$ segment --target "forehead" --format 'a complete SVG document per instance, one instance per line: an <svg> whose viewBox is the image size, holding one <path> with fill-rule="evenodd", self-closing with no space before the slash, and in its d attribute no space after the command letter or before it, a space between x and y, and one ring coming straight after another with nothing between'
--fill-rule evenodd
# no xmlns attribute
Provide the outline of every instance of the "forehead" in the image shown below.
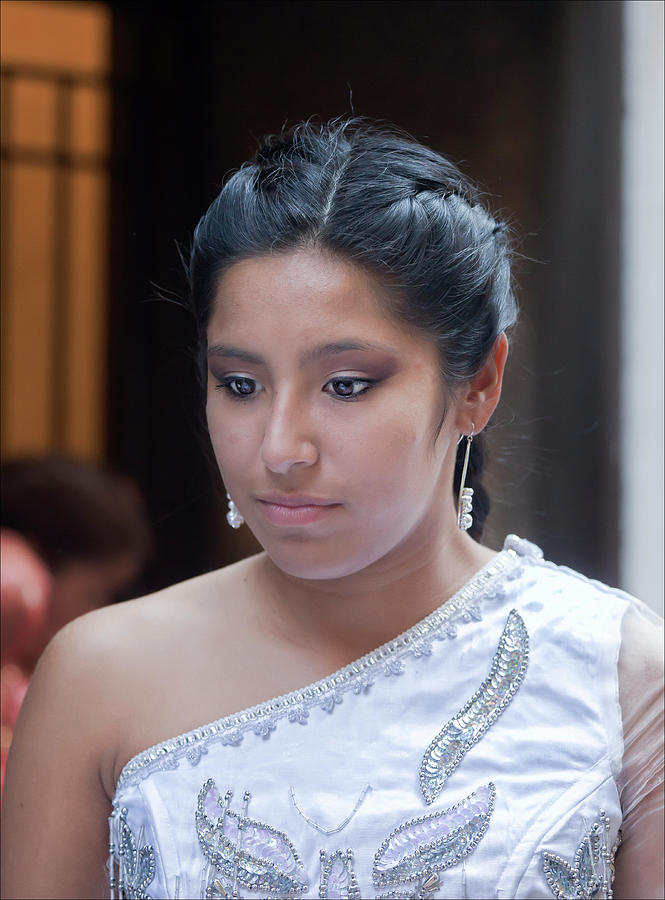
<svg viewBox="0 0 665 900"><path fill-rule="evenodd" d="M288 331L290 335L321 338L354 328L365 332L364 337L379 333L405 339L412 336L411 330L388 312L386 290L363 268L315 250L302 250L258 257L237 262L225 272L218 284L214 309L209 324L210 337L219 331L236 330L249 335L268 326L277 332Z"/></svg>

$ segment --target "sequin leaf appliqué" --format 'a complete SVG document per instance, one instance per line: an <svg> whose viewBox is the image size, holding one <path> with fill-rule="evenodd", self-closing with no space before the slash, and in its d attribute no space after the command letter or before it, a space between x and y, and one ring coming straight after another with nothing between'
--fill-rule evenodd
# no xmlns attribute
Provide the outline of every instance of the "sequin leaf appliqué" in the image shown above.
<svg viewBox="0 0 665 900"><path fill-rule="evenodd" d="M323 850L320 851L320 864L321 868L319 892L319 900L360 900L360 894L354 869L352 849L338 850L332 853L327 853Z"/></svg>
<svg viewBox="0 0 665 900"><path fill-rule="evenodd" d="M115 826L116 840L112 847L111 869L110 874L112 896L115 888L115 881L113 869L113 856L117 856L118 874L117 888L119 900L151 900L147 890L155 875L155 855L151 845L143 845L142 830L137 841L127 822L127 809L123 808L117 814Z"/></svg>
<svg viewBox="0 0 665 900"><path fill-rule="evenodd" d="M602 809L598 821L593 823L585 834L576 851L572 865L560 856L547 851L543 852L543 868L547 882L553 895L559 900L591 900L598 897L607 900L612 897L612 883L614 875L614 857L621 840L620 830L616 842L610 851L607 843L610 821Z"/></svg>
<svg viewBox="0 0 665 900"><path fill-rule="evenodd" d="M381 845L375 856L373 871L373 880L376 887L429 878L433 874L452 867L473 851L487 830L494 806L495 790L493 783L489 783L474 792L450 808L405 822L392 832Z"/></svg>
<svg viewBox="0 0 665 900"><path fill-rule="evenodd" d="M248 792L244 795L244 810L241 815L230 808L232 792L228 791L222 799L213 780L209 778L199 793L196 814L196 829L200 846L208 861L215 867L221 883L228 885L234 891L236 882L253 891L263 890L275 894L300 894L307 889L308 884L302 863L294 847L285 834L266 824L248 818L246 814L250 796Z"/></svg>
<svg viewBox="0 0 665 900"><path fill-rule="evenodd" d="M489 675L470 699L434 738L425 752L420 769L420 787L425 800L429 805L436 799L450 775L457 767L467 752L483 735L509 704L524 678L528 659L528 634L523 620L516 610L511 610L494 656Z"/></svg>

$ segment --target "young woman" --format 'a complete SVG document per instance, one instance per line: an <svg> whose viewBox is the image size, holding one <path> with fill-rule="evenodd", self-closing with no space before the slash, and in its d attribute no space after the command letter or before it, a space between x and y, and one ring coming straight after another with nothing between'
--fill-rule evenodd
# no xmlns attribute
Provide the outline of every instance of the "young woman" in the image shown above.
<svg viewBox="0 0 665 900"><path fill-rule="evenodd" d="M63 629L42 657L14 738L6 788L5 895L9 897L387 897L610 897L613 872L617 897L662 897L662 743L659 749L662 700L657 619L637 600L544 561L537 547L512 535L498 553L478 543L488 502L481 483L481 435L499 400L508 347L506 331L515 321L507 235L454 166L433 151L390 131L350 122L317 128L306 125L267 143L229 180L196 229L190 268L192 302L200 329L210 438L229 497L229 524L250 526L265 552L145 598L91 614Z"/></svg>

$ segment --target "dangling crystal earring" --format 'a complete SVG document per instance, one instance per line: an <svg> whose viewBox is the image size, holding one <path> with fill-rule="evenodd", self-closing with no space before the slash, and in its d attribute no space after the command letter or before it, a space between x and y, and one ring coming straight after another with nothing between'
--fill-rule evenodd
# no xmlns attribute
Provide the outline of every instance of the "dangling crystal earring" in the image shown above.
<svg viewBox="0 0 665 900"><path fill-rule="evenodd" d="M226 517L228 524L234 529L239 529L244 522L243 517L236 506L229 493L227 491L226 495L228 502L228 510Z"/></svg>
<svg viewBox="0 0 665 900"><path fill-rule="evenodd" d="M473 525L472 510L473 488L469 487L465 487L465 483L468 466L471 445L475 432L475 427L472 422L472 433L466 436L467 441L464 461L460 483L457 518L457 524L460 529L466 531Z"/></svg>

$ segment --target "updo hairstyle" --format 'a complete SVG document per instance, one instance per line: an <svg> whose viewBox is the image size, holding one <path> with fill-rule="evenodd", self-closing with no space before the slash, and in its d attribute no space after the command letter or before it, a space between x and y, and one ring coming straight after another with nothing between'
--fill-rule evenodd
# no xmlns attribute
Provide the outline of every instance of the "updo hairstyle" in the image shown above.
<svg viewBox="0 0 665 900"><path fill-rule="evenodd" d="M231 176L196 227L192 244L189 269L190 297L199 337L199 372L204 384L206 375L206 331L220 277L233 263L257 256L300 249L318 249L365 268L386 288L386 300L391 312L438 345L443 379L449 388L472 377L482 367L498 335L515 323L517 311L510 276L511 255L506 226L494 219L481 202L478 191L450 161L396 129L349 118L318 125L307 122L277 136L268 136L253 158ZM466 483L474 488L472 537L479 538L489 509L489 498L480 481L484 448L479 435L473 441ZM457 499L465 442L459 444L453 492Z"/></svg>

